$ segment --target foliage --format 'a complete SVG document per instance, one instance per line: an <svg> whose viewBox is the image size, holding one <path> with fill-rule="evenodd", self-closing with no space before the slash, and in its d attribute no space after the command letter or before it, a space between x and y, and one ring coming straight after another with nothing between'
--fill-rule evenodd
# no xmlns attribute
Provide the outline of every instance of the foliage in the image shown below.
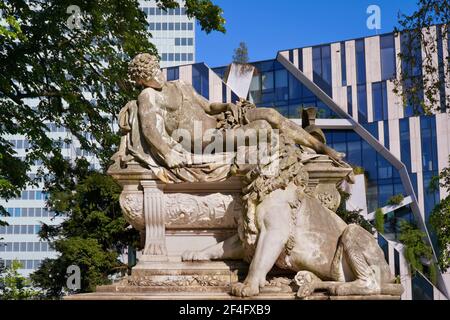
<svg viewBox="0 0 450 320"><path fill-rule="evenodd" d="M339 190L341 197L341 201L339 206L336 212L339 217L340 217L348 224L354 223L359 225L368 231L372 233L373 229L372 225L360 214L363 209L357 210L347 210L346 203L350 196L350 194L344 191Z"/></svg>
<svg viewBox="0 0 450 320"><path fill-rule="evenodd" d="M43 239L52 240L55 248L61 254L57 258L44 260L39 270L31 275L32 280L40 287L46 290L47 297L58 297L66 291L66 271L68 266L73 265L79 266L81 271L81 292L88 292L93 290L95 286L110 283L109 276L117 273L127 271L127 266L122 264L118 259L120 252L129 245L139 246L139 236L136 230L129 228L122 214L119 203L121 188L110 176L99 172L89 170L87 160L77 160L75 168L67 168L66 178L48 186L50 195L48 203L51 209L58 214L65 213L68 217L58 226L43 225L40 235ZM51 279L48 275L52 275Z"/></svg>
<svg viewBox="0 0 450 320"><path fill-rule="evenodd" d="M444 272L447 271L450 266L450 194L447 197L441 200L432 211L430 215L429 222L431 226L436 233L439 250L438 262L439 266ZM441 171L437 179L434 180L434 186L431 188L437 189L441 187L446 190L447 193L450 193L450 165ZM449 157L449 165L450 163L450 155Z"/></svg>
<svg viewBox="0 0 450 320"><path fill-rule="evenodd" d="M400 233L399 240L404 244L405 248L405 258L411 266L412 271L413 273L417 270L423 273L424 269L422 261L426 260L430 261L432 259L433 255L431 247L425 242L426 234L420 230L415 226L411 224L404 220L400 221L400 222Z"/></svg>
<svg viewBox="0 0 450 320"><path fill-rule="evenodd" d="M394 79L394 92L398 94L402 97L404 106L409 105L413 106L414 113L419 114L421 113L430 114L434 111L448 109L450 105L450 95L445 93L445 81L450 75L450 67L448 67L450 61L450 57L447 56L446 68L443 63L439 68L435 63L436 55L440 55L438 45L437 33L433 32L434 26L437 24L441 34L445 36L449 32L450 10L450 2L447 0L417 0L418 9L410 15L403 14L399 16L399 21L400 29L395 28L395 32L400 31L405 35L402 40L404 49L398 56L402 62L402 67L397 79ZM422 70L417 69L422 59Z"/></svg>
<svg viewBox="0 0 450 320"><path fill-rule="evenodd" d="M241 64L248 64L249 60L248 54L248 50L247 46L245 42L240 42L239 47L234 50L233 61L234 63Z"/></svg>
<svg viewBox="0 0 450 320"><path fill-rule="evenodd" d="M440 173L438 178L440 182L439 185L447 191L447 193L450 193L450 154L449 157L449 166L443 169Z"/></svg>
<svg viewBox="0 0 450 320"><path fill-rule="evenodd" d="M31 281L21 275L18 271L22 266L20 262L16 260L13 260L10 267L3 267L0 261L0 300L24 300L33 299L37 298L40 294L40 292L31 286Z"/></svg>
<svg viewBox="0 0 450 320"><path fill-rule="evenodd" d="M82 149L94 152L105 167L119 139L111 127L111 122L125 103L136 96L136 92L127 80L127 64L130 58L141 52L156 53L156 49L149 41L151 35L147 30L146 18L137 0L124 0L120 1L106 0L93 1L85 0L13 0L7 0L0 3L1 19L7 22L0 29L0 109L0 198L9 199L19 195L20 191L32 182L26 173L36 160L42 160L45 169L39 173L49 172L53 175L63 175L68 164L62 155L60 146L47 136L47 123L55 123L66 128L81 144ZM212 4L210 0L186 0L187 15L196 17L203 30L210 32L214 30L225 31L220 8ZM5 139L4 135L24 135L29 142L24 161L18 157L11 144ZM162 9L178 7L178 3L172 0L157 0ZM78 6L81 12L78 16L68 11L70 6ZM0 205L0 214L6 215L4 208ZM96 142L86 138L91 135Z"/></svg>
<svg viewBox="0 0 450 320"><path fill-rule="evenodd" d="M378 232L383 234L384 232L384 227L385 219L383 211L379 208L375 210L374 224L375 228Z"/></svg>
<svg viewBox="0 0 450 320"><path fill-rule="evenodd" d="M63 0L7 0L0 3L1 20L5 23L0 26L0 129L0 198L9 199L19 195L21 190L34 183L27 174L32 164L39 160L44 163L39 173L44 178L46 191L50 193L49 208L68 215L67 221L56 227L44 225L41 234L43 238L52 240L60 256L54 260L46 260L38 271L32 275L33 280L45 290L48 297L59 297L65 290L65 280L66 268L72 264L79 265L82 273L82 291L90 291L98 284L107 283L109 275L124 267L117 259L118 253L127 245L137 243L137 233L128 228L118 204L120 187L104 174L88 171L88 163L80 158L74 166L61 153L61 143L70 141L52 141L47 135L47 123L65 127L70 134L79 141L83 150L94 152L102 167L106 168L113 151L120 140L111 125L122 106L138 94L127 78L127 62L139 52L157 53L152 43L145 15L136 0L113 1ZM225 31L221 9L209 0L186 0L186 12L189 17L195 17L204 31ZM20 159L10 143L4 139L5 135L24 135L28 141L25 160ZM171 0L156 0L162 10L179 6L178 2ZM69 9L76 5L80 10L79 16ZM4 208L0 205L0 215L6 215Z"/></svg>
<svg viewBox="0 0 450 320"><path fill-rule="evenodd" d="M439 247L439 252L438 263L441 269L445 272L450 266L450 196L448 196L440 202L433 210L430 215L429 222L431 226L436 233Z"/></svg>
<svg viewBox="0 0 450 320"><path fill-rule="evenodd" d="M392 206L396 206L401 204L403 202L404 198L405 197L401 194L396 194L398 195L394 195L389 198L387 204Z"/></svg>
<svg viewBox="0 0 450 320"><path fill-rule="evenodd" d="M359 166L355 166L354 168L353 166L353 172L355 175L364 174L365 172L364 168L363 168Z"/></svg>

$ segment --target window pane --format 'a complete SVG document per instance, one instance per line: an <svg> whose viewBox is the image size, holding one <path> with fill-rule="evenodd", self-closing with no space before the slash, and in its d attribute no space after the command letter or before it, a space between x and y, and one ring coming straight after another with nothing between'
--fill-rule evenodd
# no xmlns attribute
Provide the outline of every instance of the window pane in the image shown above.
<svg viewBox="0 0 450 320"><path fill-rule="evenodd" d="M277 101L282 100L288 100L289 96L288 95L288 82L287 71L284 69L280 70L275 71L275 81L276 95L276 99Z"/></svg>
<svg viewBox="0 0 450 320"><path fill-rule="evenodd" d="M382 108L383 110L382 91L381 84L382 83L378 82L372 84L372 96L373 116L373 120L375 121L379 121L383 119L383 113Z"/></svg>
<svg viewBox="0 0 450 320"><path fill-rule="evenodd" d="M262 88L264 94L264 91L272 91L274 87L274 77L273 72L266 72L262 74Z"/></svg>
<svg viewBox="0 0 450 320"><path fill-rule="evenodd" d="M357 78L357 82L358 84L365 83L366 81L366 77L365 56L365 48L364 39L360 39L362 40L357 40L355 44L356 54L356 58Z"/></svg>
<svg viewBox="0 0 450 320"><path fill-rule="evenodd" d="M357 88L358 109L358 119L360 123L367 123L367 100L366 85L358 85Z"/></svg>
<svg viewBox="0 0 450 320"><path fill-rule="evenodd" d="M341 72L342 86L346 86L347 84L346 69L346 53L345 42L341 42L340 48L341 66Z"/></svg>
<svg viewBox="0 0 450 320"><path fill-rule="evenodd" d="M381 66L382 80L388 80L396 76L396 65L395 48L395 44L394 37L391 33L391 35L380 36L380 44Z"/></svg>

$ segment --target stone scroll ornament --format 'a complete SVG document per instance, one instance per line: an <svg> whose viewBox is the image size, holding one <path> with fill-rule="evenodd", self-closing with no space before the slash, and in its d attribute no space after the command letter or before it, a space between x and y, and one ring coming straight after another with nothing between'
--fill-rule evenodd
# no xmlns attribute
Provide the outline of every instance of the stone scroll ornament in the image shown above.
<svg viewBox="0 0 450 320"><path fill-rule="evenodd" d="M119 150L114 156L113 168L126 171L129 163L137 163L153 172L161 184L223 181L232 176L239 176L243 184L241 200L242 207L230 214L225 214L234 199L222 194L203 196L193 193L180 196L160 193L156 198L164 212L158 225L160 231L162 222L171 226L191 224L215 224L238 227L236 235L218 244L199 251L188 251L181 256L184 261L242 259L251 264L245 281L233 284L231 294L242 297L255 296L269 283L265 278L274 265L297 272L295 279L298 297L306 297L318 289L326 290L333 295L400 295L404 288L395 282L383 253L372 234L357 225L347 225L335 212L340 199L334 183L323 183L320 177L311 179L314 169L320 164L324 176L341 174L343 179L352 180L352 168L341 159L345 156L327 146L323 134L314 124L313 116L304 128L285 118L274 109L256 107L249 102L231 103L211 103L196 93L192 85L179 80L167 82L159 67L157 59L149 54L139 54L129 65L130 78L143 89L136 101L129 102L121 112L119 120L123 135ZM198 160L196 155L171 136L179 128L194 133L194 125L201 122L203 131L215 129L226 140L230 130L244 129L280 131L279 150L271 157L269 162L247 165L236 162L237 149ZM145 208L152 205L139 191L124 191L120 199L125 216L135 228L153 232L148 226L152 221ZM223 159L224 154L227 161L217 162L219 155ZM160 241L163 233L158 233Z"/></svg>

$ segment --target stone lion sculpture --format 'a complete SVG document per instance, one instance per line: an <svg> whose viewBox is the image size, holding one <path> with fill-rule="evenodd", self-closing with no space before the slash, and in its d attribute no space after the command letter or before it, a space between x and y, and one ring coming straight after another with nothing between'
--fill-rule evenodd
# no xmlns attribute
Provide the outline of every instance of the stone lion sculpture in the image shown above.
<svg viewBox="0 0 450 320"><path fill-rule="evenodd" d="M352 224L348 225L334 212L326 208L318 199L305 193L308 176L303 163L306 157L295 145L285 144L280 155L280 173L275 179L263 176L261 168L252 169L244 178L243 198L245 206L244 215L239 224L239 234L218 244L200 251L191 251L183 253L183 260L188 261L223 259L244 259L250 263L249 273L244 282L235 284L232 288L232 295L247 297L257 295L266 284L266 276L274 265L298 272L294 279L299 287L297 295L304 298L318 289L326 289L333 295L374 295L378 294L401 295L403 288L401 284L396 284L384 256L373 235L358 225Z"/></svg>

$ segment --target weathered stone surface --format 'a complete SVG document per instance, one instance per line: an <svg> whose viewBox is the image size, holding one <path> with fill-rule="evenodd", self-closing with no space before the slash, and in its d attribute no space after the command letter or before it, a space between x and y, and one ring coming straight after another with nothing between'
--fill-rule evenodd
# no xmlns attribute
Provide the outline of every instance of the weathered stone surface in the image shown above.
<svg viewBox="0 0 450 320"><path fill-rule="evenodd" d="M223 292L217 292L210 291L202 293L170 292L156 292L152 293L144 292L100 292L84 294L71 295L64 298L66 300L231 300L242 299ZM262 293L258 296L255 296L245 299L250 300L330 300L400 300L400 296L382 295L374 295L336 296L332 296L322 293L315 293L308 297L301 299L297 298L295 294L278 293Z"/></svg>
<svg viewBox="0 0 450 320"><path fill-rule="evenodd" d="M311 109L304 112L303 128L286 119L273 109L259 108L243 100L237 104L225 103L211 103L196 93L192 86L181 81L166 82L155 58L144 54L136 57L130 64L130 77L145 88L136 101L131 101L120 111L119 120L123 135L119 150L114 156L109 172L123 187L120 203L127 221L145 236L144 251L130 277L117 284L99 288L96 294L77 296L68 299L112 298L123 299L175 299L185 297L193 299L232 299L231 295L267 299L397 299L404 289L396 284L381 250L372 235L357 225L348 225L334 213L341 200L336 186L345 179L352 182L352 168L341 160L343 155L326 146L324 133L314 125L315 111ZM255 133L266 132L271 145L275 140L277 148L264 162L241 163L238 155L253 156L263 149L258 144L252 146L250 137L247 144L231 150L204 155L210 141L201 140L211 129L227 143L242 129ZM294 273L288 276L266 278L274 265ZM189 134L191 143L181 143L174 135L180 128ZM224 260L245 260L251 264L248 271L230 264ZM173 256L180 255L176 241L180 247L189 249L181 255L183 262L173 260ZM207 234L204 247L198 247L204 242L195 240ZM194 145L200 146L200 151L190 149ZM226 240L222 237L234 230ZM247 275L242 283L240 274Z"/></svg>

